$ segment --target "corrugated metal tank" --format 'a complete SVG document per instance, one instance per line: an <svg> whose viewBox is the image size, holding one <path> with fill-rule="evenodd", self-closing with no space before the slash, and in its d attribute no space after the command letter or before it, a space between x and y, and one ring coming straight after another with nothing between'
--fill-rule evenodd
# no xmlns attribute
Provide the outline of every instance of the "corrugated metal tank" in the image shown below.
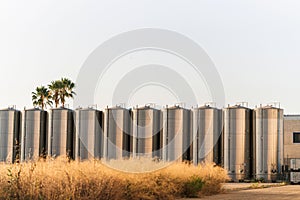
<svg viewBox="0 0 300 200"><path fill-rule="evenodd" d="M76 112L76 141L75 160L85 160L100 159L103 154L103 114L101 111L91 108L85 109L77 109Z"/></svg>
<svg viewBox="0 0 300 200"><path fill-rule="evenodd" d="M161 111L150 107L151 106L144 106L146 107L136 108L132 110L133 116L132 114L133 120L132 128L133 138L133 157L140 157L138 156L147 157L152 157L161 158L161 146L162 148L161 140L162 140L161 136L161 132L162 120Z"/></svg>
<svg viewBox="0 0 300 200"><path fill-rule="evenodd" d="M270 106L264 106L266 107L255 108L255 124L256 124L254 148L255 168L254 169L255 179L262 179L266 181L274 181L279 178L279 174L281 173L281 168L283 164L283 109L277 108Z"/></svg>
<svg viewBox="0 0 300 200"><path fill-rule="evenodd" d="M36 109L31 109L22 111L22 124L21 147L21 161L36 160L37 160L41 157L46 155L47 145L47 121L48 115L47 111L35 108Z"/></svg>
<svg viewBox="0 0 300 200"><path fill-rule="evenodd" d="M48 146L48 155L52 157L62 156L66 156L69 158L73 159L74 157L74 120L73 116L75 112L71 110L66 108L56 108L50 110L49 113Z"/></svg>
<svg viewBox="0 0 300 200"><path fill-rule="evenodd" d="M203 162L208 163L215 163L219 165L221 164L221 144L222 122L222 110L212 107L208 105L203 106L198 108L194 108L193 110L193 163L198 164Z"/></svg>
<svg viewBox="0 0 300 200"><path fill-rule="evenodd" d="M129 157L132 150L132 138L130 130L131 125L131 114L130 110L118 106L111 108L106 108L105 111L104 135L104 148L103 153L105 159L120 159L124 158Z"/></svg>
<svg viewBox="0 0 300 200"><path fill-rule="evenodd" d="M191 111L183 108L179 106L173 106L175 107L164 108L163 111L163 161L188 160L192 160L192 144L191 121Z"/></svg>
<svg viewBox="0 0 300 200"><path fill-rule="evenodd" d="M13 108L7 108L9 109L0 110L0 162L3 162L14 163L16 159L20 159L20 133L19 135L20 129L20 111L16 110Z"/></svg>
<svg viewBox="0 0 300 200"><path fill-rule="evenodd" d="M253 111L250 109L239 105L230 107L224 109L224 142L224 167L228 172L229 177L234 181L240 181L250 179L252 175L252 149L253 125Z"/></svg>

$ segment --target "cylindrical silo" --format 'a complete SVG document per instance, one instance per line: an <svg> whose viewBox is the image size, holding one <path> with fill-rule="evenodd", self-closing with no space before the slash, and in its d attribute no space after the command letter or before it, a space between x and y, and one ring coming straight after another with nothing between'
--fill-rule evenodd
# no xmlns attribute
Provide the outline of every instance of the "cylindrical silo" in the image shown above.
<svg viewBox="0 0 300 200"><path fill-rule="evenodd" d="M192 144L191 121L191 111L176 105L177 106L171 107L167 107L163 109L163 150L162 148L163 154L163 161L188 160L192 160Z"/></svg>
<svg viewBox="0 0 300 200"><path fill-rule="evenodd" d="M47 111L46 111L36 108L32 109L22 111L22 124L21 147L21 161L36 160L37 160L41 157L43 157L46 155L47 145L47 121L48 115Z"/></svg>
<svg viewBox="0 0 300 200"><path fill-rule="evenodd" d="M228 172L229 177L234 181L242 181L251 178L252 172L252 150L251 143L252 145L253 127L253 112L251 109L238 105L226 108L225 108L223 113L224 115L224 149L224 167Z"/></svg>
<svg viewBox="0 0 300 200"><path fill-rule="evenodd" d="M131 125L131 114L130 110L124 108L119 106L111 108L105 108L104 133L104 146L103 153L105 159L120 159L124 158L129 157L132 150L132 138L130 130Z"/></svg>
<svg viewBox="0 0 300 200"><path fill-rule="evenodd" d="M75 160L86 160L99 159L102 157L103 153L103 113L100 111L93 108L88 108L86 109L77 109L75 117L76 119L76 137L75 142L76 140L75 151Z"/></svg>
<svg viewBox="0 0 300 200"><path fill-rule="evenodd" d="M203 162L208 163L215 163L219 165L221 164L221 144L222 122L222 110L212 107L208 105L203 106L198 108L194 108L193 110L193 163L196 164Z"/></svg>
<svg viewBox="0 0 300 200"><path fill-rule="evenodd" d="M276 180L281 172L281 167L283 164L283 110L272 106L264 106L266 107L255 108L255 122L256 124L254 148L255 163L254 167L255 178L259 180L270 181L276 181Z"/></svg>
<svg viewBox="0 0 300 200"><path fill-rule="evenodd" d="M20 111L17 110L13 108L7 108L9 109L0 110L0 162L6 162L11 163L15 162L16 159L20 159Z"/></svg>
<svg viewBox="0 0 300 200"><path fill-rule="evenodd" d="M74 158L73 151L74 153L74 119L73 117L74 113L72 110L65 108L54 108L49 111L48 137L48 155L52 157L65 156L72 159Z"/></svg>
<svg viewBox="0 0 300 200"><path fill-rule="evenodd" d="M138 156L147 157L158 158L162 157L160 152L161 150L161 128L162 122L161 111L156 109L149 106L144 106L146 107L134 108L132 111L132 115L133 121L132 125L133 145L133 157L140 157Z"/></svg>

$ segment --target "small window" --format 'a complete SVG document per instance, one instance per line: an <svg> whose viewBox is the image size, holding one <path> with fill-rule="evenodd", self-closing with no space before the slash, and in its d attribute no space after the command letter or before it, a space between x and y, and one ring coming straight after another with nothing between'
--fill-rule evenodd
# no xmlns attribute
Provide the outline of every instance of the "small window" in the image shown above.
<svg viewBox="0 0 300 200"><path fill-rule="evenodd" d="M294 132L293 135L293 143L300 143L300 132Z"/></svg>

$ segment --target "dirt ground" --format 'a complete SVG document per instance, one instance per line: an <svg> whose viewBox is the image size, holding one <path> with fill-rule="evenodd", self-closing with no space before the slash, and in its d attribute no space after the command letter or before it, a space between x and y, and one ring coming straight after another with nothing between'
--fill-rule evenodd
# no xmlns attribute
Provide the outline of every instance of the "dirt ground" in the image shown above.
<svg viewBox="0 0 300 200"><path fill-rule="evenodd" d="M240 184L236 183L238 184L230 184L224 185L225 192L222 194L211 196L201 198L201 200L203 199L214 200L242 200L240 199L247 200L266 200L270 199L275 200L300 200L300 185L292 185L280 186L258 189L246 189L249 188L249 184Z"/></svg>

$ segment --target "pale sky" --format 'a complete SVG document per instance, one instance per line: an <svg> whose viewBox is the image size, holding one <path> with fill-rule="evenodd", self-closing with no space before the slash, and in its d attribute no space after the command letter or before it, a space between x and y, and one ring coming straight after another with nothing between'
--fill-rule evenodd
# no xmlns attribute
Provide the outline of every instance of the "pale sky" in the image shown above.
<svg viewBox="0 0 300 200"><path fill-rule="evenodd" d="M251 0L247 1L233 0L187 0L139 0L79 1L75 0L63 1L46 0L26 1L0 0L0 108L4 108L10 105L17 105L17 108L31 107L31 93L36 86L45 85L51 81L63 77L68 77L75 81L82 65L93 50L110 38L124 32L141 28L159 28L175 31L188 37L198 43L206 52L214 63L222 80L225 92L226 104L232 104L243 101L249 102L250 107L261 104L267 104L271 102L281 102L281 107L285 109L285 114L291 114L300 113L300 92L299 88L300 60L300 1ZM138 93L129 100L133 105L151 102L162 104L168 101L175 101L171 94L163 98L161 88L156 88L154 92L147 97ZM197 103L201 104L211 100L203 98ZM97 98L102 98L96 95L95 101L90 104L97 104ZM101 108L105 105L97 105Z"/></svg>

